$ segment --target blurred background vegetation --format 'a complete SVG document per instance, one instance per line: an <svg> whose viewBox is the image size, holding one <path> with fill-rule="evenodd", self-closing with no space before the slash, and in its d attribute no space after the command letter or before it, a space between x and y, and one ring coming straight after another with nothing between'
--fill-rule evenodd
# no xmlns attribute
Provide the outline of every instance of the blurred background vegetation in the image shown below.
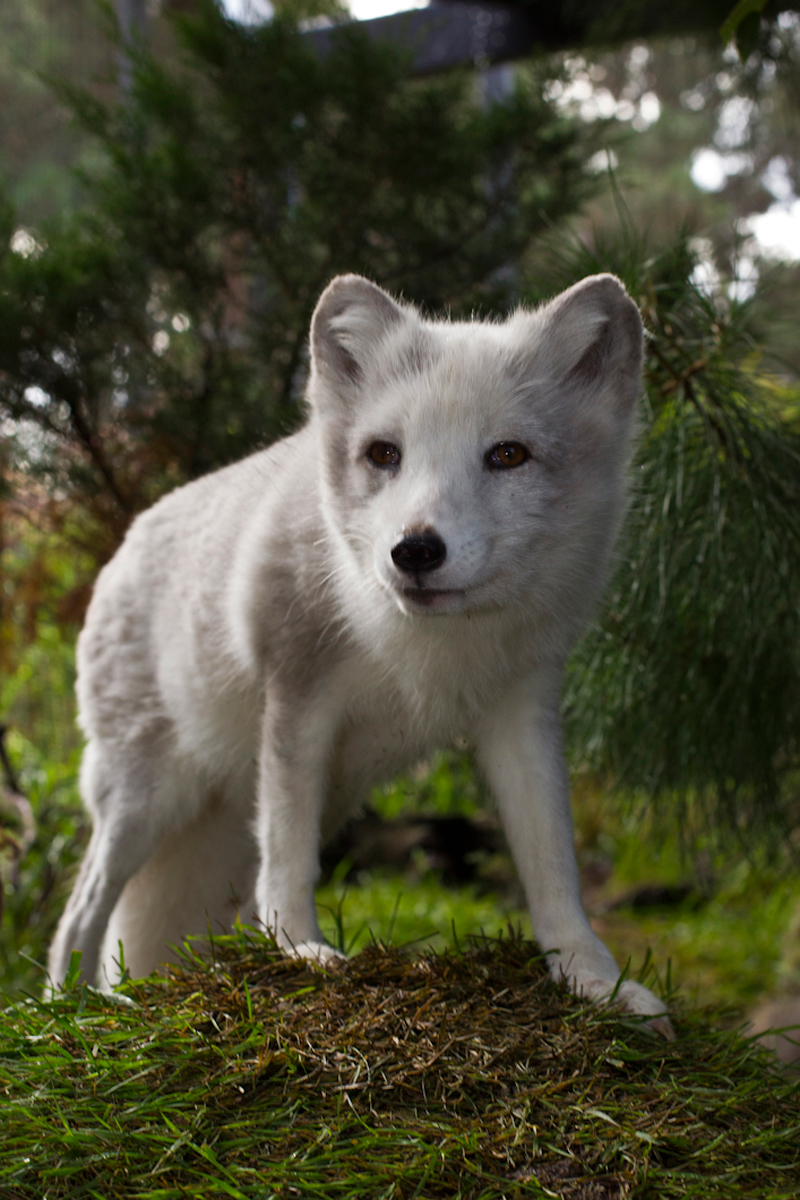
<svg viewBox="0 0 800 1200"><path fill-rule="evenodd" d="M581 21L580 3L556 9L577 31L575 48L513 64L417 78L402 47L373 43L332 4L283 4L269 22L232 21L210 0L150 6L147 34L123 50L111 7L85 0L33 0L0 10L0 476L0 707L9 759L37 823L32 843L9 790L2 815L0 982L9 994L40 984L43 952L87 831L75 785L81 743L73 721L74 642L97 570L113 554L133 516L168 489L266 444L301 421L308 322L319 291L337 271L359 271L432 311L497 313L540 300L592 271L615 270L640 305L649 332L641 431L630 515L609 600L571 662L565 704L585 899L599 930L621 957L638 963L647 950L699 999L726 999L742 1010L766 987L795 987L792 952L782 959L782 941L800 897L795 849L800 821L800 200L800 17L793 11L752 12L726 47L713 3L701 32L626 38L630 26ZM401 836L403 851L368 860L350 843L331 858L320 894L331 936L350 946L372 936L445 939L522 920L519 891L467 752L448 754L374 796L375 816ZM341 24L328 53L320 56L303 35L308 22ZM472 841L452 854L456 818L468 818Z"/></svg>

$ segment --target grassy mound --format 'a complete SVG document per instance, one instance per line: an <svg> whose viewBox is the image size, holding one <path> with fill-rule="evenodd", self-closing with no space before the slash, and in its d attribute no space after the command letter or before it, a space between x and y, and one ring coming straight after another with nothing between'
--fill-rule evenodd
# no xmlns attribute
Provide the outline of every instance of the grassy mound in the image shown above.
<svg viewBox="0 0 800 1200"><path fill-rule="evenodd" d="M612 1010L584 1003L550 982L534 945L515 938L475 942L460 953L416 955L376 946L329 972L281 956L265 939L242 935L216 941L211 964L191 957L169 977L125 984L114 998L77 986L50 1002L31 999L0 1012L0 1197L18 1200L213 1197L473 1198L481 1200L540 1195L596 1200L624 1197L796 1197L800 1192L800 1104L795 1086L779 1077L758 1044L717 1028L712 1017L677 1010L677 1041L667 1044Z"/></svg>

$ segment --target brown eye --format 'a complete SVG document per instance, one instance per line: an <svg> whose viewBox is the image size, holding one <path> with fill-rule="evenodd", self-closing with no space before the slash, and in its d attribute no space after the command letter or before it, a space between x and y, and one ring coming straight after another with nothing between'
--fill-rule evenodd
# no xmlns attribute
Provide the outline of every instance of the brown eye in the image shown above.
<svg viewBox="0 0 800 1200"><path fill-rule="evenodd" d="M486 465L491 468L509 469L520 466L530 458L530 453L524 445L516 442L499 442L487 454L485 458Z"/></svg>
<svg viewBox="0 0 800 1200"><path fill-rule="evenodd" d="M370 445L367 451L367 456L370 461L377 466L382 468L393 467L399 465L401 457L399 449L394 445L390 443L380 441L376 441Z"/></svg>

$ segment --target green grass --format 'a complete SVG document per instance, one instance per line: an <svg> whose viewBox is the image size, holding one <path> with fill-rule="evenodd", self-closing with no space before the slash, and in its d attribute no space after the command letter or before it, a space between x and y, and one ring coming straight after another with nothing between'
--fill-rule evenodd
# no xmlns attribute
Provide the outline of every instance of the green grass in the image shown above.
<svg viewBox="0 0 800 1200"><path fill-rule="evenodd" d="M800 901L800 884L791 878L748 878L744 885L732 884L698 905L692 900L673 908L641 912L623 908L591 919L594 927L622 964L630 961L636 971L648 956L663 979L668 976L690 1004L724 1006L740 1017L764 994L778 984L786 929ZM445 888L433 874L426 874L414 882L395 875L370 875L362 884L348 887L333 883L317 890L321 926L329 941L351 954L375 940L441 950L454 947L454 928L460 938L475 934L497 935L510 926L531 937L530 919L524 910L508 907L505 897L472 887ZM613 875L607 889L612 895L618 882Z"/></svg>
<svg viewBox="0 0 800 1200"><path fill-rule="evenodd" d="M415 954L374 946L329 973L281 956L266 940L243 931L216 943L212 963L190 958L171 978L126 984L112 999L77 985L50 1002L29 998L0 1013L0 1198L11 1200L212 1197L363 1197L496 1200L527 1195L599 1200L628 1196L658 1200L751 1196L787 1200L800 1194L800 1105L795 1085L780 1078L759 1046L721 1028L717 1017L675 1007L676 1042L666 1043L619 1014L571 997L549 980L534 945L518 939L472 941L459 952Z"/></svg>
<svg viewBox="0 0 800 1200"><path fill-rule="evenodd" d="M372 872L356 885L348 886L334 882L316 890L321 929L330 942L347 953L357 952L376 941L399 945L413 945L433 950L453 948L459 938L482 934L496 935L508 929L509 924L531 936L530 922L526 912L508 906L503 897L472 886L444 887L436 874L428 871L415 881L389 873Z"/></svg>
<svg viewBox="0 0 800 1200"><path fill-rule="evenodd" d="M672 910L635 913L623 909L593 921L596 930L612 949L620 962L638 962L648 950L662 972L669 966L672 979L689 1003L701 1004L723 1004L743 1013L781 982L781 966L788 926L800 902L800 887L796 878L768 876L752 879L742 888L733 881L696 908L692 900Z"/></svg>
<svg viewBox="0 0 800 1200"><path fill-rule="evenodd" d="M695 907L693 901L668 909L643 912L621 909L592 919L593 926L622 964L630 961L635 971L649 957L662 978L669 978L690 1004L724 1006L740 1017L765 993L778 983L786 928L800 900L800 887L795 880L754 880L744 892L732 887ZM430 873L414 883L396 875L372 875L360 885L347 887L333 883L317 890L321 927L330 942L352 954L375 940L440 950L454 947L454 928L459 938L481 933L496 935L512 927L531 937L530 919L525 911L507 907L504 897L469 887L447 889Z"/></svg>

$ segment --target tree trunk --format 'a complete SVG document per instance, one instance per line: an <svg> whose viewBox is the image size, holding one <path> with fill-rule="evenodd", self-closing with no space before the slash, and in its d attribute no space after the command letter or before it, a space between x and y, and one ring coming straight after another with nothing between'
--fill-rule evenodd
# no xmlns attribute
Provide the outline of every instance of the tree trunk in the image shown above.
<svg viewBox="0 0 800 1200"><path fill-rule="evenodd" d="M145 45L149 38L149 26L146 0L116 0L116 9L122 42L119 58L119 67L118 84L122 94L128 94L131 90L133 74L132 63L129 50L137 45Z"/></svg>

